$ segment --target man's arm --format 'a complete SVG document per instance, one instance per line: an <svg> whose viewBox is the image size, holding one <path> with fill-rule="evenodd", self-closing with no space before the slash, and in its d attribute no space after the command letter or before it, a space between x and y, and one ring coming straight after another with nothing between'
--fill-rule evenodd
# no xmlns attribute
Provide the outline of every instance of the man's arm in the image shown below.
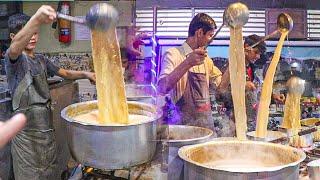
<svg viewBox="0 0 320 180"><path fill-rule="evenodd" d="M228 86L229 88L230 82L230 76L229 67L227 67L227 68L223 75L221 79L221 83L219 85L217 89L218 93L222 94L227 93L225 92L229 90ZM250 90L252 91L256 89L256 86L250 81L246 81L246 85L245 86L246 90Z"/></svg>
<svg viewBox="0 0 320 180"><path fill-rule="evenodd" d="M203 63L206 55L206 51L202 49L198 48L200 49L196 49L191 53L189 54L185 60L174 69L171 73L164 77L160 79L158 85L159 89L158 89L160 94L167 94L170 90L174 89L173 88L176 84L187 71L192 67L196 65L199 65Z"/></svg>
<svg viewBox="0 0 320 180"><path fill-rule="evenodd" d="M25 115L21 114L16 114L16 115L11 118L12 119L5 121L7 122L1 122L0 120L0 149L11 139L21 130L22 130L25 125L27 120L26 119Z"/></svg>
<svg viewBox="0 0 320 180"><path fill-rule="evenodd" d="M165 77L160 79L158 85L160 94L167 94L176 84L181 78L192 66L191 67L185 59L181 64L176 67L170 74Z"/></svg>
<svg viewBox="0 0 320 180"><path fill-rule="evenodd" d="M96 80L95 73L82 71L78 71L68 70L60 68L57 73L57 75L66 79L74 80L81 79L88 79L92 82L95 82Z"/></svg>
<svg viewBox="0 0 320 180"><path fill-rule="evenodd" d="M227 68L222 76L220 84L219 84L217 89L218 93L221 93L222 94L229 90L230 78L229 67L227 67Z"/></svg>
<svg viewBox="0 0 320 180"><path fill-rule="evenodd" d="M15 35L14 36L11 43L9 53L8 55L11 60L15 60L17 59L19 55L21 55L23 51L29 42L33 35L39 31L40 25L46 23L46 24L51 23L55 20L56 16L55 10L51 7L46 5L42 5L38 10L35 15L33 15L26 25Z"/></svg>

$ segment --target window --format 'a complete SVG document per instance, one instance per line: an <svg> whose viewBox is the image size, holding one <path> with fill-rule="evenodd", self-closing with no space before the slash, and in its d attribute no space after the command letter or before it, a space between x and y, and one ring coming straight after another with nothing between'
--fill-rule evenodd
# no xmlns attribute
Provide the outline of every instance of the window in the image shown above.
<svg viewBox="0 0 320 180"><path fill-rule="evenodd" d="M157 13L157 37L187 37L188 27L191 20L194 15L202 12L208 14L213 17L216 22L218 27L220 27L223 21L222 17L223 15L224 9L210 9L191 8L187 9L159 9ZM265 10L250 10L250 15L249 22L244 26L243 31L243 37L254 33L260 36L265 36ZM307 10L307 23L308 39L320 39L320 10ZM136 25L141 27L140 31L152 32L153 16L153 9L140 9L136 11ZM229 39L229 27L223 27L221 31L216 38L221 39Z"/></svg>

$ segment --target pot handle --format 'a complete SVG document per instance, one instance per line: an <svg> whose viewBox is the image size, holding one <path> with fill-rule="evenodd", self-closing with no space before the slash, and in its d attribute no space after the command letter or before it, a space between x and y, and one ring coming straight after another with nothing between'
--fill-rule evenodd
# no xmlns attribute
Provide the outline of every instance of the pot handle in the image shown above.
<svg viewBox="0 0 320 180"><path fill-rule="evenodd" d="M306 130L303 130L299 132L298 133L299 136L301 136L312 133L317 131L317 128L314 127Z"/></svg>

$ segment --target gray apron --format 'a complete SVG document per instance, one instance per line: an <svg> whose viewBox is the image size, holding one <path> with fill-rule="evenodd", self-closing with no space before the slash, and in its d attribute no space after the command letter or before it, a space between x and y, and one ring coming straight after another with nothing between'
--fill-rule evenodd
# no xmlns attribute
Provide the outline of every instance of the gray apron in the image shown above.
<svg viewBox="0 0 320 180"><path fill-rule="evenodd" d="M206 78L206 74L200 73L196 73L188 71L187 78L186 88L183 95L176 104L177 108L178 107L181 119L181 124L209 128L215 132L214 122L213 120L210 101L209 91L209 87Z"/></svg>
<svg viewBox="0 0 320 180"><path fill-rule="evenodd" d="M200 73L194 73L188 71L187 77L188 76L185 90L182 96L176 104L177 111L179 119L178 124L194 126L208 128L214 131L213 137L216 137L214 123L212 114L209 93L209 87L206 78L206 74ZM178 153L179 146L169 146L168 171L168 180L177 180L184 179L183 172L183 162L178 156L174 156Z"/></svg>
<svg viewBox="0 0 320 180"><path fill-rule="evenodd" d="M46 68L43 62L39 61L42 69L40 74L33 76L32 77L30 65L28 61L28 70L24 78L19 84L12 97L12 104L14 113L24 113L27 118L27 123L25 128L20 132L16 136L12 141L11 152L12 154L14 175L16 180L23 180L27 179L38 180L44 180L59 179L56 173L56 148L50 106L50 94L46 74Z"/></svg>

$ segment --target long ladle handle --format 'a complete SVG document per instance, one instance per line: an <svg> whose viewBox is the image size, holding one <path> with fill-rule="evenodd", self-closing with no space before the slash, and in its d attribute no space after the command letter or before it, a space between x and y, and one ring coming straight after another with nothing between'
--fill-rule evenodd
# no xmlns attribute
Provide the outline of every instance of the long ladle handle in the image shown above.
<svg viewBox="0 0 320 180"><path fill-rule="evenodd" d="M256 43L250 46L250 48L253 48L262 42L263 42L271 37L275 35L280 31L278 30L275 31L270 34L266 36L262 39Z"/></svg>
<svg viewBox="0 0 320 180"><path fill-rule="evenodd" d="M57 18L63 19L74 22L81 24L86 24L86 20L84 19L71 16L67 15L57 12Z"/></svg>
<svg viewBox="0 0 320 180"><path fill-rule="evenodd" d="M215 33L211 39L210 40L205 47L205 49L209 46L214 39L221 30L224 25L224 22Z"/></svg>

